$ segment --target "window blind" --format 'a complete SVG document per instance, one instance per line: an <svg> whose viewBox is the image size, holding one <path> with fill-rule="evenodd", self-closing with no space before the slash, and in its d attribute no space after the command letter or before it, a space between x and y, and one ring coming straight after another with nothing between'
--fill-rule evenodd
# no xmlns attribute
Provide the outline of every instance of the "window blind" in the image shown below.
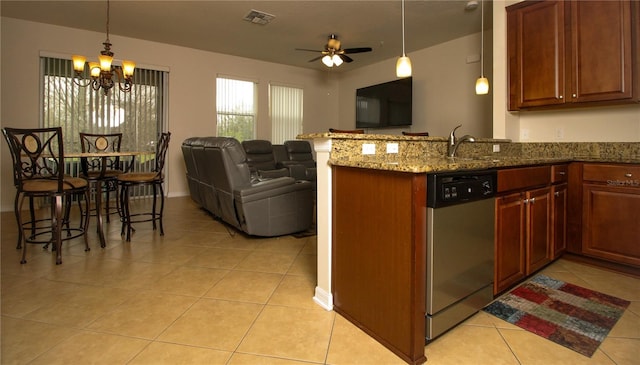
<svg viewBox="0 0 640 365"><path fill-rule="evenodd" d="M270 111L272 127L272 143L276 144L280 144L287 140L295 139L297 135L303 133L303 89L299 88L272 84L270 87Z"/></svg>

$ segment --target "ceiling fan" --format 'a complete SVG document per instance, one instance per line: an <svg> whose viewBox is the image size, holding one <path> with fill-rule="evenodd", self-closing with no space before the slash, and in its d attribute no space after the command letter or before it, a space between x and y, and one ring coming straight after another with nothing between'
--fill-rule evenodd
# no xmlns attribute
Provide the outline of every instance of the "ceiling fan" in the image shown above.
<svg viewBox="0 0 640 365"><path fill-rule="evenodd" d="M316 50L295 48L297 50L315 52L320 52L321 55L308 61L313 62L322 59L322 62L328 67L339 66L344 62L350 63L354 60L346 54L350 54L368 52L372 51L371 47L350 48L342 49L341 44L336 34L330 34L327 43L325 46L324 50Z"/></svg>

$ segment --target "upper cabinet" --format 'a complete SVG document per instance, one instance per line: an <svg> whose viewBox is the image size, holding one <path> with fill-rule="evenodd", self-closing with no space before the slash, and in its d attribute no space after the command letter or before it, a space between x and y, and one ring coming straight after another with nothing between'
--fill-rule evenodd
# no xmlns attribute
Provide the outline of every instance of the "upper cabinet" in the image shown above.
<svg viewBox="0 0 640 365"><path fill-rule="evenodd" d="M508 109L513 110L558 107L571 107L606 104L639 102L640 98L638 36L640 3L636 1L613 0L601 1L574 1L549 0L545 1L526 1L507 7L507 45L509 90Z"/></svg>

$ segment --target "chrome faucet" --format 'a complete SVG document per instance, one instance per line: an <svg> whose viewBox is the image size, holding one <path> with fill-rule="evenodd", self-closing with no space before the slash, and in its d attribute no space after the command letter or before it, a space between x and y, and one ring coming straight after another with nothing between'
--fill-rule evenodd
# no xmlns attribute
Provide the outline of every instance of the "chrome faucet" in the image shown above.
<svg viewBox="0 0 640 365"><path fill-rule="evenodd" d="M465 141L471 142L475 142L474 136L468 135L464 135L458 139L455 135L455 131L463 125L458 125L451 131L449 137L448 141L447 156L450 157L455 157L455 154L460 144Z"/></svg>

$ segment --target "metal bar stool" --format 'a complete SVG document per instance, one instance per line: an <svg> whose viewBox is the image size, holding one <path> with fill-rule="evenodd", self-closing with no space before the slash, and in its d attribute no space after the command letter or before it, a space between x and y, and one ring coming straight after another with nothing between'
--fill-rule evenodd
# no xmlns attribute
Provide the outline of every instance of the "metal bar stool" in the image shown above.
<svg viewBox="0 0 640 365"><path fill-rule="evenodd" d="M64 172L64 149L61 127L48 128L28 129L3 128L3 134L9 146L13 162L14 180L17 191L15 201L15 212L18 228L21 232L22 257L20 263L26 263L26 247L29 242L43 243L36 240L30 241L28 237L32 238L45 234L51 233L51 238L45 243L53 242L53 248L56 252L56 264L62 264L61 251L62 241L78 237L84 235L85 251L89 251L87 231L89 220L89 185L86 179L67 176ZM37 226L32 203L35 198L45 198L51 200L51 216L43 220L50 222L50 226L43 229ZM77 226L70 226L70 214L71 202L73 197L77 197L81 218ZM31 217L29 222L22 222L22 207L25 198L29 199ZM62 236L63 226L67 232L66 236ZM24 234L26 229L31 231L29 235ZM81 202L84 198L84 209Z"/></svg>

